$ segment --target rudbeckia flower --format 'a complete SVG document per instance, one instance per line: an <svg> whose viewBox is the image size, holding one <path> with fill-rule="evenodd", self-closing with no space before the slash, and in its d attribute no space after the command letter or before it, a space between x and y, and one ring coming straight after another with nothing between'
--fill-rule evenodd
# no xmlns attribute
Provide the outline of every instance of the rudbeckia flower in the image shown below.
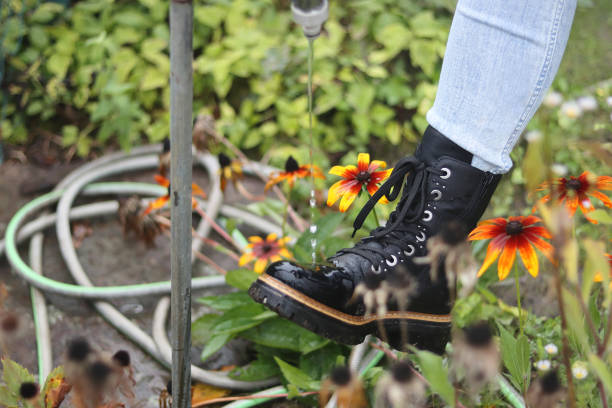
<svg viewBox="0 0 612 408"><path fill-rule="evenodd" d="M559 178L552 182L552 188L559 202L564 204L570 213L570 217L574 215L578 207L591 223L597 224L597 221L588 217L588 213L594 210L589 196L596 198L603 202L606 207L612 208L612 200L606 195L598 190L612 190L612 177L606 176L597 177L586 171L577 177ZM550 182L545 182L538 187L537 191L547 190L551 188ZM540 202L547 202L552 198L550 192L540 199Z"/></svg>
<svg viewBox="0 0 612 408"><path fill-rule="evenodd" d="M283 258L291 258L292 255L285 246L291 237L277 238L277 234L272 233L267 236L265 240L261 237L257 236L248 237L249 243L246 248L250 249L250 251L243 254L239 260L239 266L243 266L252 261L255 260L254 271L259 274L263 273L268 262L274 262L279 261Z"/></svg>
<svg viewBox="0 0 612 408"><path fill-rule="evenodd" d="M309 177L311 172L311 165L299 165L297 161L290 155L285 164L285 171L275 173L270 176L270 180L266 183L265 190L267 190L274 185L279 183L284 180L287 180L291 189L293 187L295 179ZM313 177L323 179L324 177L321 171L318 167L313 165L312 168L312 173Z"/></svg>
<svg viewBox="0 0 612 408"><path fill-rule="evenodd" d="M243 174L241 165L239 160L231 160L226 154L220 153L218 157L220 166L219 172L220 176L221 190L224 191L227 185L228 180L232 181L235 186L238 179L242 178Z"/></svg>
<svg viewBox="0 0 612 408"><path fill-rule="evenodd" d="M552 238L546 227L535 225L542 220L535 216L514 216L507 219L497 218L483 221L469 234L468 239L473 240L492 239L488 245L486 257L478 273L479 278L499 256L498 267L498 275L500 280L504 280L508 275L514 262L517 249L527 270L534 277L538 277L539 267L537 256L533 246L537 248L548 258L553 262L553 246L541 238Z"/></svg>
<svg viewBox="0 0 612 408"><path fill-rule="evenodd" d="M157 183L162 186L167 188L167 192L166 195L162 196L150 203L144 212L144 216L148 214L152 211L161 208L169 201L170 197L170 181L166 178L160 175L155 175L154 177ZM206 195L204 192L199 186L192 182L192 206L194 209L197 205L197 202L193 196L199 196L206 199Z"/></svg>
<svg viewBox="0 0 612 408"><path fill-rule="evenodd" d="M364 187L371 196L378 190L378 185L388 178L393 169L382 170L386 167L385 161L376 160L370 161L370 157L368 153L359 153L357 166L352 165L344 166L334 166L328 173L339 176L344 179L337 182L330 187L328 194L327 205L331 206L341 197L339 209L342 212L347 211L350 206ZM379 202L386 203L389 201L383 197Z"/></svg>

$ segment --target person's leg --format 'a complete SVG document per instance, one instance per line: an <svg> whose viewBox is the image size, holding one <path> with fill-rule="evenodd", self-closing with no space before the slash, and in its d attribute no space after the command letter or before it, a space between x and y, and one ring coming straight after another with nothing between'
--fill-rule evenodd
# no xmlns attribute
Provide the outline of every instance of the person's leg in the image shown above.
<svg viewBox="0 0 612 408"><path fill-rule="evenodd" d="M496 173L505 173L513 166L509 154L529 121L539 106L557 71L567 42L576 6L576 0L459 0L451 27L434 107L427 113L427 120L433 127L460 146L474 154L472 164L479 169Z"/></svg>
<svg viewBox="0 0 612 408"><path fill-rule="evenodd" d="M512 166L508 154L539 104L557 69L566 41L575 6L575 0L460 0L449 38L437 100L428 115L430 123L416 152L396 163L390 177L369 200L355 220L354 227L358 230L374 206L383 195L390 201L399 200L385 225L374 230L351 248L342 249L330 258L328 265L304 266L288 261L273 263L250 288L251 296L281 315L323 336L348 344L358 344L368 334L377 335L397 347L403 347L407 341L418 347L442 353L450 336L452 297L455 287L453 279L447 281L445 272L438 269L431 273L430 266L421 262L432 246L428 239L436 236L445 243L439 248L449 248L461 242L482 216L501 177ZM355 301L359 294L368 299L381 306ZM367 179L361 170L355 181ZM394 298L395 302L386 303L387 296Z"/></svg>

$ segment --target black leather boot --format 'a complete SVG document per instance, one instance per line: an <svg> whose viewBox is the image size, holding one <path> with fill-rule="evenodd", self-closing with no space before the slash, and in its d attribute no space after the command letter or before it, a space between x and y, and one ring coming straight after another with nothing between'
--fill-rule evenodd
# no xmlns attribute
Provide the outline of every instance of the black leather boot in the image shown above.
<svg viewBox="0 0 612 408"><path fill-rule="evenodd" d="M370 199L353 222L356 231L376 203L384 194L391 202L397 198L406 179L400 200L385 226L378 228L351 248L341 250L329 259L329 265L303 266L287 261L275 262L250 287L249 293L256 301L264 304L282 316L320 335L345 344L359 344L367 334L375 334L399 349L405 341L420 348L442 353L450 336L450 310L449 291L444 272L435 280L430 279L429 266L413 262L415 258L427 255L426 240L440 232L441 227L450 221L461 221L466 227L466 233L473 229L487 206L501 176L471 167L472 155L429 126L415 155L399 160L388 179ZM363 282L357 292L363 293L364 285L373 292L384 282L384 290L402 294L410 299L394 299L373 313L362 300L356 299L355 290ZM404 282L414 289L400 292ZM383 293L375 299L386 298Z"/></svg>

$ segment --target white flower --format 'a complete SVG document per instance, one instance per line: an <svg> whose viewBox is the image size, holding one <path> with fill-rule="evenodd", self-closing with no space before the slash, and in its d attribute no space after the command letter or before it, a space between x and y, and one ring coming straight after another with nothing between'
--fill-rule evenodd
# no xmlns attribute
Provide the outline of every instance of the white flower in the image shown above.
<svg viewBox="0 0 612 408"><path fill-rule="evenodd" d="M551 361L547 359L543 359L545 360L540 360L535 363L535 367L540 371L546 371L550 370L551 366Z"/></svg>
<svg viewBox="0 0 612 408"><path fill-rule="evenodd" d="M580 106L574 101L569 101L562 104L560 109L562 114L572 119L576 119L582 115L582 110Z"/></svg>
<svg viewBox="0 0 612 408"><path fill-rule="evenodd" d="M581 361L577 361L573 363L572 368L572 373L575 379L581 380L587 377L588 373L588 371L585 363Z"/></svg>
<svg viewBox="0 0 612 408"><path fill-rule="evenodd" d="M529 142L535 142L541 140L542 136L542 133L538 130L534 130L527 132L525 135L525 139Z"/></svg>
<svg viewBox="0 0 612 408"><path fill-rule="evenodd" d="M612 107L612 96L608 96L606 99L606 102L609 107Z"/></svg>
<svg viewBox="0 0 612 408"><path fill-rule="evenodd" d="M545 344L544 348L547 353L551 355L555 355L558 353L558 349L556 345L552 343L550 343L546 345Z"/></svg>
<svg viewBox="0 0 612 408"><path fill-rule="evenodd" d="M554 174L560 177L564 177L568 172L568 168L564 165L559 163L555 163L551 165L551 169Z"/></svg>
<svg viewBox="0 0 612 408"><path fill-rule="evenodd" d="M593 96L589 95L588 96L584 96L577 99L577 103L583 111L592 111L597 110L598 106L596 99Z"/></svg>
<svg viewBox="0 0 612 408"><path fill-rule="evenodd" d="M558 106L563 102L563 98L561 94L558 92L553 91L548 93L545 97L543 101L543 104L548 107L554 107Z"/></svg>

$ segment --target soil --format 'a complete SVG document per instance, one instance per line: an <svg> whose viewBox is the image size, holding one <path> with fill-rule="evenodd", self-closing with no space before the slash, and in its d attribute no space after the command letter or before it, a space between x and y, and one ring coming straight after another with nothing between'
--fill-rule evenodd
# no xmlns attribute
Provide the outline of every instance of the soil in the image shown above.
<svg viewBox="0 0 612 408"><path fill-rule="evenodd" d="M169 237L161 235L156 238L154 248L147 248L143 242L124 236L117 217L113 215L71 225L86 232L76 251L84 268L93 282L100 286L169 280ZM130 353L136 380L136 400L144 407L157 407L159 394L169 379L169 372L115 330L99 316L87 301L51 294L45 294L48 306L54 361L54 366L63 363L66 344L71 338L84 335L96 349L112 353L123 348ZM32 199L49 190L67 174L83 163L61 164L43 166L11 160L0 165L0 236L4 235L7 224L18 209ZM0 257L0 281L8 288L8 298L4 306L19 317L19 329L5 340L8 356L23 365L32 373L37 373L37 359L29 287L13 273L5 257ZM148 333L152 331L152 315L159 297L143 297L135 299L122 299L111 303ZM43 271L46 276L60 281L72 282L61 255L54 229L45 232L43 251ZM244 344L235 343L210 358L204 368L219 369L225 366L243 363L246 357ZM202 251L225 269L237 267L230 258L209 250ZM155 183L153 177L154 171L126 175L120 179ZM194 181L207 191L207 177L203 171L194 170ZM229 186L226 194L227 200L235 205L245 201ZM246 189L254 192L263 191L263 185L254 179L245 180ZM193 276L201 276L207 273L202 263L195 262ZM192 361L198 363L201 350L193 348ZM193 311L194 318L203 313L204 309L196 304ZM27 243L19 247L23 259L27 259ZM194 297L213 294L213 291L199 291ZM227 289L216 289L217 293Z"/></svg>

